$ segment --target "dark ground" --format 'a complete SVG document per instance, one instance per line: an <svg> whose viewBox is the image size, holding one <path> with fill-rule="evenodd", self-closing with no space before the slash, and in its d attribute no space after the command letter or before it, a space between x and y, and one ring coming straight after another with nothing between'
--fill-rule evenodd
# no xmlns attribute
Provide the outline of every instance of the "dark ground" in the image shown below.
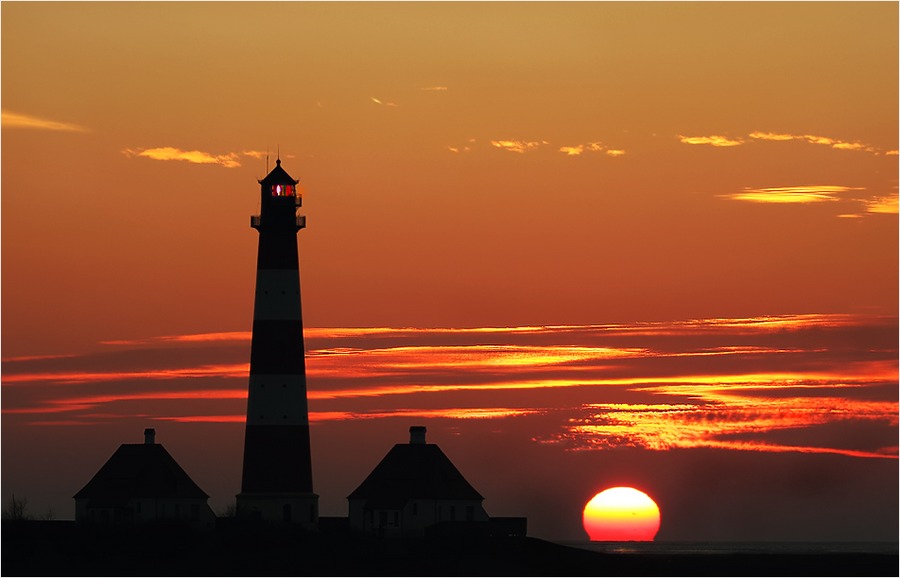
<svg viewBox="0 0 900 578"><path fill-rule="evenodd" d="M131 529L85 528L70 522L2 522L2 549L0 572L4 576L441 576L898 576L898 555L857 553L814 554L607 554L567 547L533 538L496 538L460 536L406 540L382 540L343 533L304 534L298 531L274 527L226 525L214 531L198 532L175 526L157 525Z"/></svg>

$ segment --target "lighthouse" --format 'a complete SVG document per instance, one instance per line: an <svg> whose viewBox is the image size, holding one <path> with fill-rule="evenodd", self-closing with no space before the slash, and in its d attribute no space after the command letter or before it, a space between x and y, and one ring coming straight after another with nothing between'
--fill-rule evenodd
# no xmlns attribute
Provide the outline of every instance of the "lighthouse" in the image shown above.
<svg viewBox="0 0 900 578"><path fill-rule="evenodd" d="M318 527L318 497L313 491L300 287L297 232L305 226L305 217L297 214L302 200L297 188L298 182L283 169L279 158L275 167L260 183L260 214L251 216L250 225L259 232L257 266L241 491L235 498L238 517L295 524L312 530Z"/></svg>

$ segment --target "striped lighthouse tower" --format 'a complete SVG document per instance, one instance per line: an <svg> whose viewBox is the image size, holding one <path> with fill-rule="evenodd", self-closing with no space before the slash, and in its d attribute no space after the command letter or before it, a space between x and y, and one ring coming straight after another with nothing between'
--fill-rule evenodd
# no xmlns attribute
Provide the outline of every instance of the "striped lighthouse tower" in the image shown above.
<svg viewBox="0 0 900 578"><path fill-rule="evenodd" d="M258 231L259 239L249 382L241 491L236 497L237 516L296 524L314 530L318 525L318 496L313 493L300 289L297 232L305 226L305 217L296 215L302 199L296 188L297 182L282 167L279 158L275 167L261 182L261 213L251 217L251 227Z"/></svg>

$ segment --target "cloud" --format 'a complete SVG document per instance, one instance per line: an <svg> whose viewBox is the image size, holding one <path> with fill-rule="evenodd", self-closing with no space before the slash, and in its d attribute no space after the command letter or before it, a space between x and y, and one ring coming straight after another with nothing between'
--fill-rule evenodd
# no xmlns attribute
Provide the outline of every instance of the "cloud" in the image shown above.
<svg viewBox="0 0 900 578"><path fill-rule="evenodd" d="M774 133L758 132L754 132L749 135L750 139L751 138L762 140L785 141L796 139L795 135Z"/></svg>
<svg viewBox="0 0 900 578"><path fill-rule="evenodd" d="M858 143L836 142L832 144L832 148L843 150L861 150L869 152L873 152L876 150L874 148Z"/></svg>
<svg viewBox="0 0 900 578"><path fill-rule="evenodd" d="M737 146L743 144L743 141L739 139L735 140L724 136L715 135L707 136L687 136L679 135L680 141L685 144L698 145L706 144L718 147L726 147Z"/></svg>
<svg viewBox="0 0 900 578"><path fill-rule="evenodd" d="M440 92L447 91L449 87L443 86L430 86L428 87L423 87L419 90L428 91L435 91Z"/></svg>
<svg viewBox="0 0 900 578"><path fill-rule="evenodd" d="M470 145L472 145L477 141L473 137L466 140L467 144L463 145L449 145L445 148L454 153L459 153L461 152L466 153L471 152L472 149Z"/></svg>
<svg viewBox="0 0 900 578"><path fill-rule="evenodd" d="M398 107L398 105L392 102L383 102L383 101L379 99L374 97L370 97L371 101L379 105L389 107Z"/></svg>
<svg viewBox="0 0 900 578"><path fill-rule="evenodd" d="M813 144L828 146L834 149L841 150L860 151L878 153L878 149L869 145L857 142L849 142L825 136L807 134L801 135L782 133L773 133L759 131L750 133L749 137L756 140L777 141L785 141L798 140Z"/></svg>
<svg viewBox="0 0 900 578"><path fill-rule="evenodd" d="M491 144L495 147L522 154L536 149L542 145L549 144L547 141L533 141L511 140L492 140Z"/></svg>
<svg viewBox="0 0 900 578"><path fill-rule="evenodd" d="M4 128L18 128L55 131L76 132L87 132L87 129L75 124L55 121L7 111L0 112L0 122Z"/></svg>
<svg viewBox="0 0 900 578"><path fill-rule="evenodd" d="M898 198L897 194L864 198L841 198L844 194L855 191L864 191L865 187L854 187L832 185L776 187L764 188L746 188L740 192L718 196L733 200L758 203L783 204L804 204L839 201L849 201L862 204L865 213L898 215ZM850 219L861 218L861 213L838 213L839 218Z"/></svg>
<svg viewBox="0 0 900 578"><path fill-rule="evenodd" d="M844 141L827 136L808 134L774 133L776 132L755 131L749 134L748 138L760 141L772 141L776 142L801 141L811 144L826 146L837 150L860 151L881 154L877 148L864 143ZM703 136L690 136L678 135L681 143L695 145L710 145L718 147L729 147L744 144L744 140L740 138L731 138L719 135ZM892 151L883 153L890 155Z"/></svg>
<svg viewBox="0 0 900 578"><path fill-rule="evenodd" d="M864 201L867 212L881 214L898 214L898 195L894 194L895 195L882 196L867 200Z"/></svg>
<svg viewBox="0 0 900 578"><path fill-rule="evenodd" d="M228 153L220 155L216 155L198 150L187 151L173 147L157 147L159 148L137 149L126 149L121 152L129 157L136 156L149 158L154 160L167 161L173 160L178 161L185 161L197 164L216 164L228 168L232 168L242 166L238 160L239 156L237 153Z"/></svg>
<svg viewBox="0 0 900 578"><path fill-rule="evenodd" d="M843 361L833 370L823 371L804 361L794 372L781 361L763 371L755 364L750 372L739 361L747 356L758 360L808 354L818 357L841 348L832 343L806 351L806 340L781 342L785 336L822 333L859 335L861 328L876 327L881 332L893 322L888 318L842 315L791 315L732 319L699 319L680 322L600 325L449 328L306 328L308 374L318 378L322 390L341 391L347 386L346 379L323 385L329 377L353 377L369 384L373 377L390 376L387 387L406 385L429 387L442 384L488 386L494 384L506 389L520 381L529 389L545 382L552 385L593 383L600 385L688 379L724 383L777 379L846 377L852 368ZM158 380L209 377L228 378L245 377L248 367L244 354L251 333L237 331L152 337L141 340L108 342L116 347L101 356L26 356L4 360L4 383L105 383L120 380ZM716 358L733 358L725 373ZM705 363L716 363L715 371L703 378ZM676 364L661 374L663 358ZM874 365L864 373L882 375ZM145 361L137 352L149 352Z"/></svg>
<svg viewBox="0 0 900 578"><path fill-rule="evenodd" d="M103 345L128 346L139 346L155 344L200 342L245 341L249 342L253 333L249 331L237 331L235 332L221 332L197 334L191 334L155 337L136 340L107 340L99 342Z"/></svg>
<svg viewBox="0 0 900 578"><path fill-rule="evenodd" d="M581 154L584 149L584 145L578 145L573 147L569 146L560 147L559 151L567 155L572 156L577 156Z"/></svg>
<svg viewBox="0 0 900 578"><path fill-rule="evenodd" d="M836 141L834 139L827 137L812 135L805 135L802 137L798 137L804 139L808 142L815 144L825 145L829 146L834 145Z"/></svg>
<svg viewBox="0 0 900 578"><path fill-rule="evenodd" d="M626 151L619 149L610 149L601 143L599 142L590 142L585 144L580 144L573 146L564 146L557 149L561 152L569 156L578 156L585 152L589 152L604 153L609 156L616 157L624 155Z"/></svg>
<svg viewBox="0 0 900 578"><path fill-rule="evenodd" d="M494 419L536 414L539 410L532 409L485 407L467 408L410 409L404 408L371 411L349 412L342 411L322 412L310 412L309 420L315 422L326 421L345 421L363 419L374 419L400 417L459 419Z"/></svg>
<svg viewBox="0 0 900 578"><path fill-rule="evenodd" d="M268 156L270 154L266 151L244 150L240 154L251 157L257 159L262 159Z"/></svg>
<svg viewBox="0 0 900 578"><path fill-rule="evenodd" d="M627 152L621 149L611 149L599 142L589 142L557 147L556 151L569 156L578 156L589 153L602 153L612 157L623 156ZM521 154L532 152L546 145L551 145L548 140L537 140L529 141L517 139L498 139L489 141L493 147ZM454 154L471 152L475 142L475 138L470 138L465 145L457 144L447 145L446 149Z"/></svg>
<svg viewBox="0 0 900 578"><path fill-rule="evenodd" d="M567 449L600 451L628 447L662 451L678 448L714 448L729 451L828 453L864 458L897 458L897 317L808 314L621 324L461 328L308 328L305 333L310 421L405 418L522 420L539 415L543 428L528 430L537 443L560 444ZM136 419L241 424L246 411L248 331L163 336L115 343L106 353L62 356L33 355L3 360L4 413L33 426L67 423L71 425Z"/></svg>
<svg viewBox="0 0 900 578"><path fill-rule="evenodd" d="M746 188L742 192L720 196L734 200L762 203L794 204L803 203L813 203L839 200L839 195L850 191L865 190L860 187L853 187L822 185L820 186L802 186L759 188Z"/></svg>
<svg viewBox="0 0 900 578"><path fill-rule="evenodd" d="M132 380L163 380L214 377L245 377L248 373L249 363L237 363L235 364L203 365L188 367L141 369L122 371L100 369L93 371L80 371L37 373L23 373L3 377L4 384L25 383L41 381L65 384L96 383Z"/></svg>
<svg viewBox="0 0 900 578"><path fill-rule="evenodd" d="M13 362L32 361L56 359L62 359L75 357L75 354L58 354L54 355L42 355L20 356L9 357L0 359L4 363Z"/></svg>
<svg viewBox="0 0 900 578"><path fill-rule="evenodd" d="M643 388L663 395L688 396L689 402L644 404L628 403L587 405L583 417L574 419L566 434L556 438L579 449L610 449L618 447L637 447L652 450L667 450L677 448L711 448L744 451L777 452L826 453L865 458L897 458L896 450L886 447L842 447L838 444L810 444L807 432L828 427L869 427L874 423L890 428L897 403L890 401L851 400L844 397L823 395L795 396L790 394L780 397L753 395L759 389L755 385L724 387L713 385L688 386ZM779 443L778 438L794 438L794 443ZM844 415L843 419L835 419L835 415Z"/></svg>
<svg viewBox="0 0 900 578"><path fill-rule="evenodd" d="M427 409L407 409L403 408L373 411L309 411L309 421L315 423L331 421L346 421L366 419L376 419L400 417L406 418L455 419L467 420L472 419L493 419L514 417L537 414L539 410L529 409L484 407L470 408ZM231 415L194 415L160 416L155 419L185 423L245 423L246 414L233 414ZM35 422L43 424L57 423L59 422Z"/></svg>

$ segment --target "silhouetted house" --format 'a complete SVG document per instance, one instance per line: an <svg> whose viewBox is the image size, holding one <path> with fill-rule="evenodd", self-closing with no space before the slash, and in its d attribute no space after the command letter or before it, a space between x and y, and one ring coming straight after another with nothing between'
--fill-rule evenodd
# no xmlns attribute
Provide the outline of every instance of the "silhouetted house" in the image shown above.
<svg viewBox="0 0 900 578"><path fill-rule="evenodd" d="M209 496L199 488L162 445L155 443L155 430L148 427L145 431L145 444L122 444L88 483L74 497L76 504L76 522L106 524L131 524L165 520L182 522L194 526L206 527L215 525L215 516L207 502Z"/></svg>
<svg viewBox="0 0 900 578"><path fill-rule="evenodd" d="M482 506L483 498L468 482L437 445L425 442L426 427L410 427L410 444L396 444L357 489L349 495L349 524L353 530L382 535L422 535L428 527L445 522L487 523L490 519Z"/></svg>

